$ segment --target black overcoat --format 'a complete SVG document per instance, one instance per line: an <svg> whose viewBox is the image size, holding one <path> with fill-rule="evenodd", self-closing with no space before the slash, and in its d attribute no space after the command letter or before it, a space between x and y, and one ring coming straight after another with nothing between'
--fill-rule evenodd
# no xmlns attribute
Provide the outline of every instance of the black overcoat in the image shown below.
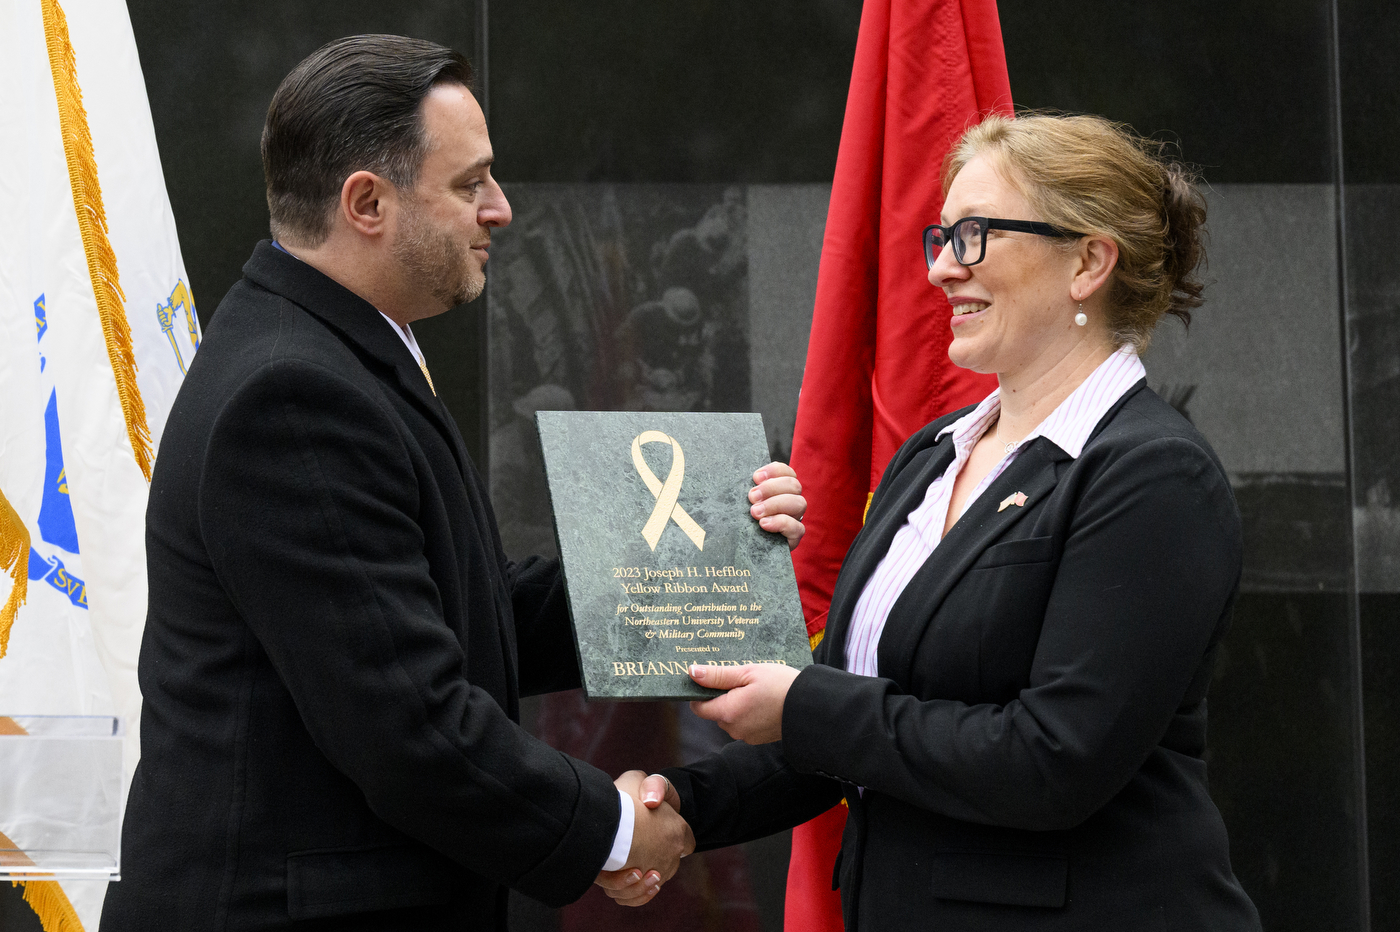
<svg viewBox="0 0 1400 932"><path fill-rule="evenodd" d="M519 696L578 685L578 669L557 566L551 562L507 563L484 487L448 414L390 324L370 305L309 266L263 242L215 314L167 421L151 486L147 525L149 612L138 668L143 695L142 746L123 831L123 879L108 889L103 931L292 929L503 929L506 885L556 906L581 896L607 858L619 816L619 798L609 776L532 738L517 725Z"/></svg>
<svg viewBox="0 0 1400 932"><path fill-rule="evenodd" d="M1258 930L1258 915L1232 873L1224 824L1206 789L1206 695L1217 647L1228 626L1241 575L1241 524L1228 480L1205 439L1141 381L1104 415L1077 459L1044 437L1033 440L957 521L893 606L878 647L879 678L844 672L845 643L856 600L900 527L955 456L951 437L936 434L971 408L941 418L912 437L891 461L840 573L816 664L797 676L784 705L782 743L753 747L737 744L689 769L670 771L702 848L760 836L810 817L844 796L851 810L836 872L848 930L1187 932ZM1000 504L1021 491L1026 504Z"/></svg>

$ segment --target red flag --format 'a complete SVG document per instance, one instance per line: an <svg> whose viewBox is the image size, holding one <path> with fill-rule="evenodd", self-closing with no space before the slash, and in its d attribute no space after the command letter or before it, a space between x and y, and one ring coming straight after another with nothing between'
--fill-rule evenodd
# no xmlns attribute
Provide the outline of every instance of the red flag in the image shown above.
<svg viewBox="0 0 1400 932"><path fill-rule="evenodd" d="M951 309L941 291L929 285L919 236L924 226L937 221L942 205L940 174L944 156L959 135L988 111L1011 112L1011 95L995 0L865 0L824 239L812 328L795 429L792 460L809 503L805 538L793 556L809 634L816 644L823 632L833 587L845 553L861 526L868 497L896 449L913 432L942 414L982 399L996 386L995 378L956 368L948 359ZM838 895L831 891L832 871L845 815L839 808L794 830L786 899L786 928L792 932L842 928Z"/></svg>

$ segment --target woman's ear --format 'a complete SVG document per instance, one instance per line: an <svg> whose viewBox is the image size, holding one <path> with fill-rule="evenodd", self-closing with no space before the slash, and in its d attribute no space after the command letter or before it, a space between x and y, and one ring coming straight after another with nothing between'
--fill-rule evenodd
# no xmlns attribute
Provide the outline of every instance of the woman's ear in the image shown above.
<svg viewBox="0 0 1400 932"><path fill-rule="evenodd" d="M1082 240L1076 253L1077 262L1071 285L1071 293L1075 301L1084 302L1101 289L1108 280L1117 264L1119 253L1117 244L1107 237L1091 236Z"/></svg>

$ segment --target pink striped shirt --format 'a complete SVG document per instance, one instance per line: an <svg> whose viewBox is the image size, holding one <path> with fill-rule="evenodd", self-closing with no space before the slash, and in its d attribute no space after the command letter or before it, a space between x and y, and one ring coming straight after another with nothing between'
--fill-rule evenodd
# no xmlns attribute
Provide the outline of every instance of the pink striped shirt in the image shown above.
<svg viewBox="0 0 1400 932"><path fill-rule="evenodd" d="M910 513L905 524L897 531L886 554L868 580L855 607L845 649L847 671L868 676L878 676L877 652L880 638L891 608L904 589L941 541L955 480L986 430L1000 416L999 388L969 413L941 430L938 437L951 433L956 456L943 475L930 484L923 502ZM1043 436L1077 459L1098 421L1146 372L1137 355L1127 346L1111 355L1013 450L1005 455L972 492L964 507L964 512L1000 476L1029 441Z"/></svg>

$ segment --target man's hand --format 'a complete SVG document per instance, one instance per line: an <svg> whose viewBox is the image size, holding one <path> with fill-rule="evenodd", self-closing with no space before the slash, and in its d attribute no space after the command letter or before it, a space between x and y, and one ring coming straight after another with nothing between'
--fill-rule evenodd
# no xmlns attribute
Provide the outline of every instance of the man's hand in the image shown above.
<svg viewBox="0 0 1400 932"><path fill-rule="evenodd" d="M595 882L621 905L641 906L653 899L663 883L675 874L681 858L693 852L696 843L689 826L679 815L680 799L673 787L660 775L647 776L641 771L627 771L614 783L632 798L636 808L633 837L627 865L617 871L600 873Z"/></svg>
<svg viewBox="0 0 1400 932"><path fill-rule="evenodd" d="M715 665L693 664L690 669L691 678L697 683L708 688L727 690L724 695L705 701L694 701L689 704L697 716L714 721L733 738L756 745L780 740L783 707L788 690L800 671L781 664L751 664L735 667L722 667Z"/></svg>
<svg viewBox="0 0 1400 932"><path fill-rule="evenodd" d="M750 513L765 531L781 534L787 538L790 549L795 549L806 530L801 522L807 507L807 502L801 494L802 487L791 467L785 464L775 462L762 467L753 474L754 488L749 491Z"/></svg>

